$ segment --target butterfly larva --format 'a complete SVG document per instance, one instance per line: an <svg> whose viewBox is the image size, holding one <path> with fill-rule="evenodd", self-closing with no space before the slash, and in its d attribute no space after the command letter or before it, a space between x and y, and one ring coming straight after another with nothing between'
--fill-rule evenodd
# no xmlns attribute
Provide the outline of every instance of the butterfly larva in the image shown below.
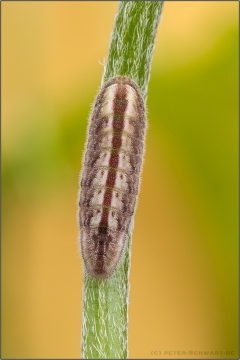
<svg viewBox="0 0 240 360"><path fill-rule="evenodd" d="M146 125L145 104L139 89L135 82L124 76L116 76L105 83L96 98L90 118L86 148L81 179L81 187L79 204L80 208L79 217L81 245L81 251L86 270L90 276L96 279L105 279L112 275L118 264L124 251L128 232L131 220L134 213L139 186L139 181L144 150L145 134Z"/></svg>

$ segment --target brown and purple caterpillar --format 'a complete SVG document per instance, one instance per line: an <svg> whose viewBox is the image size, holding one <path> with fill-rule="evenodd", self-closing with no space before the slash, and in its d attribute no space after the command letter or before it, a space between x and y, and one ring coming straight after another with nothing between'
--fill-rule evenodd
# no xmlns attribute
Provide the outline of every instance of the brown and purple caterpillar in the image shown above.
<svg viewBox="0 0 240 360"><path fill-rule="evenodd" d="M143 160L146 125L146 117L145 104L139 88L135 82L124 76L116 76L105 83L96 98L90 118L86 148L81 177L81 187L79 204L80 208L79 215L81 246L81 251L87 273L93 278L102 280L111 276L118 264L124 252L130 224L134 213L139 189L140 174Z"/></svg>

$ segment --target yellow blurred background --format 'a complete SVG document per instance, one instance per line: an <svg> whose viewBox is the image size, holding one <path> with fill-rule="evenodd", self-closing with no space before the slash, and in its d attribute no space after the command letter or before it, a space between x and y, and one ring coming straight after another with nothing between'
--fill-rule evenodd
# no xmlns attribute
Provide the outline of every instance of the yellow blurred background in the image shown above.
<svg viewBox="0 0 240 360"><path fill-rule="evenodd" d="M238 2L165 2L154 53L147 105L149 125L141 189L135 220L133 238L129 316L129 358L238 358L238 257ZM78 183L90 106L99 88L115 14L118 6L117 2L18 2L2 2L2 279L2 358L80 358L82 269L78 246L77 203Z"/></svg>

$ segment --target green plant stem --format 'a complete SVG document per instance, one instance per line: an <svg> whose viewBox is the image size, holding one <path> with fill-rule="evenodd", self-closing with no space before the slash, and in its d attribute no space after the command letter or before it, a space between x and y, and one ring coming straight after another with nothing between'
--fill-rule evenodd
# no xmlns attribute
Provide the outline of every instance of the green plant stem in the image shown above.
<svg viewBox="0 0 240 360"><path fill-rule="evenodd" d="M129 278L132 228L130 229L125 253L118 267L112 277L106 280L95 280L89 277L86 272L84 273L83 300L82 341L82 357L90 359L103 358L101 359L114 358L127 358L128 354L128 314L129 292ZM103 82L117 75L123 75L127 76L135 81L141 89L144 99L146 99L150 70L151 62L155 39L163 5L163 1L122 1L119 6L115 21L114 28L111 37L107 63L103 77Z"/></svg>
<svg viewBox="0 0 240 360"><path fill-rule="evenodd" d="M134 80L139 86L142 92L143 97L146 98L152 57L157 30L161 15L164 1L121 1L116 17L114 29L111 36L108 59L103 78L103 83L115 75L125 75Z"/></svg>

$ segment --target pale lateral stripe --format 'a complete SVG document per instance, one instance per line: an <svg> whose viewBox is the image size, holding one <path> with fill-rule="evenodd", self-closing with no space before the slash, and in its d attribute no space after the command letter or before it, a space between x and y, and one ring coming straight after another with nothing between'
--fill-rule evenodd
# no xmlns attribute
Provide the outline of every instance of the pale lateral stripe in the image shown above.
<svg viewBox="0 0 240 360"><path fill-rule="evenodd" d="M108 166L109 164L110 159L111 155L111 153L110 152L105 150L101 152L99 157L94 166L97 167Z"/></svg>
<svg viewBox="0 0 240 360"><path fill-rule="evenodd" d="M122 190L123 190L127 191L128 187L127 186L127 179L126 174L119 171L117 171L116 175L115 186L116 186Z"/></svg>
<svg viewBox="0 0 240 360"><path fill-rule="evenodd" d="M132 87L128 86L128 90L127 95L128 105L126 110L125 115L133 117L136 120L138 120L138 115L136 105L137 100L136 96L136 92L135 91Z"/></svg>
<svg viewBox="0 0 240 360"><path fill-rule="evenodd" d="M104 185L106 184L106 182L108 174L108 169L99 169L97 172L97 173L94 179L93 180L92 184L93 186Z"/></svg>
<svg viewBox="0 0 240 360"><path fill-rule="evenodd" d="M93 212L94 214L92 218L91 219L90 223L90 227L98 227L100 223L102 215L102 211L101 209L98 213L97 210L94 210Z"/></svg>
<svg viewBox="0 0 240 360"><path fill-rule="evenodd" d="M104 190L96 189L96 191L94 191L94 194L91 200L91 201L90 205L93 206L91 207L103 204L104 196L105 191Z"/></svg>
<svg viewBox="0 0 240 360"><path fill-rule="evenodd" d="M111 206L113 206L115 208L119 209L120 213L121 211L121 209L123 205L123 202L122 201L123 197L121 193L118 193L118 198L116 195L117 193L113 192L112 200L111 202Z"/></svg>
<svg viewBox="0 0 240 360"><path fill-rule="evenodd" d="M119 156L118 168L123 169L128 172L133 170L132 169L129 161L129 156L125 155L124 153L120 153Z"/></svg>
<svg viewBox="0 0 240 360"><path fill-rule="evenodd" d="M117 212L113 210L112 210L110 212L109 210L108 220L108 224L111 229L117 230L118 226L117 217L118 219Z"/></svg>

